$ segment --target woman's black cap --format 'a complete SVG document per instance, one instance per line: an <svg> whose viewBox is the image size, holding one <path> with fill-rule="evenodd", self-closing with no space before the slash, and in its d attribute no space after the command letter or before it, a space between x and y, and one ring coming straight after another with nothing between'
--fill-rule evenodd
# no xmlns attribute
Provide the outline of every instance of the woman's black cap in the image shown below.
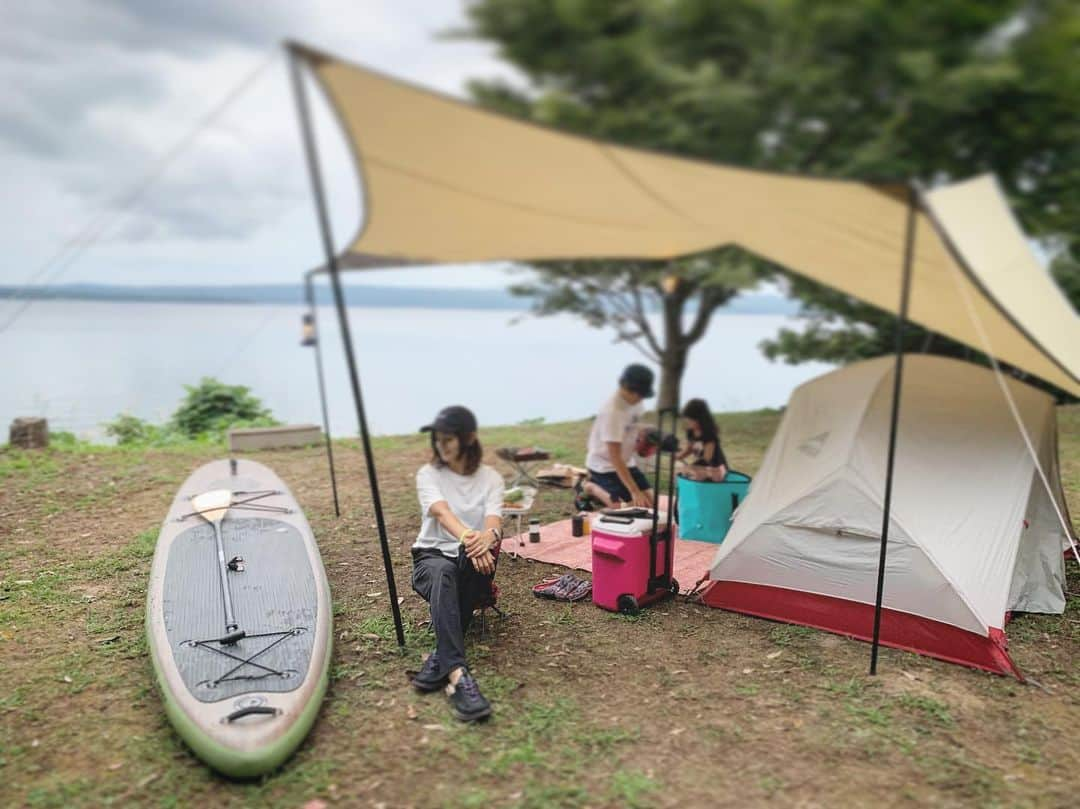
<svg viewBox="0 0 1080 809"><path fill-rule="evenodd" d="M437 415L433 422L420 428L420 432L434 431L448 433L460 434L476 432L478 428L476 417L468 408L459 405L444 407Z"/></svg>

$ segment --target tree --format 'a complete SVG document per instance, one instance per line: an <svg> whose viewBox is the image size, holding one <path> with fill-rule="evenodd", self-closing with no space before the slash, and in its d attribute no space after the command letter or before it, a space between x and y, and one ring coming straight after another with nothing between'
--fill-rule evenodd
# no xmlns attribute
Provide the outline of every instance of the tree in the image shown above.
<svg viewBox="0 0 1080 809"><path fill-rule="evenodd" d="M1080 259L1069 252L1062 252L1054 260L1051 266L1051 271L1058 285L1071 304L1074 310L1080 313ZM1080 249L1080 240L1076 246Z"/></svg>
<svg viewBox="0 0 1080 809"><path fill-rule="evenodd" d="M995 171L1028 233L1048 239L1067 233L1080 216L1080 121L1074 109L1080 94L1080 6L1070 0L676 0L478 0L469 6L469 35L497 43L501 56L520 70L530 84L525 89L503 81L473 81L469 88L478 102L512 115L625 144L755 168L851 178L915 178L927 184ZM800 281L792 289L822 315L804 335L786 331L765 347L771 357L846 360L891 346L894 320L886 313ZM581 282L570 295L564 284L596 267L563 263L541 268L541 282L530 287L541 313L589 310ZM771 267L731 250L720 252L712 280L694 286L695 297L718 285L721 299L737 290L719 270L727 260L765 274ZM935 352L952 353L956 348L944 337L914 333L911 339ZM685 261L652 268L641 286L655 292L655 277L684 272ZM620 276L608 265L624 291L636 283L631 266ZM612 312L615 304L594 304Z"/></svg>
<svg viewBox="0 0 1080 809"><path fill-rule="evenodd" d="M736 249L727 249L679 261L665 262L606 261L584 262L546 262L537 266L537 282L512 286L512 292L535 297L533 312L541 316L563 312L579 314L593 327L613 326L619 340L629 342L662 369L658 403L659 407L671 407L679 401L680 385L691 347L702 338L714 313L741 289L754 284L763 271L758 264ZM655 328L649 317L659 313L660 329Z"/></svg>

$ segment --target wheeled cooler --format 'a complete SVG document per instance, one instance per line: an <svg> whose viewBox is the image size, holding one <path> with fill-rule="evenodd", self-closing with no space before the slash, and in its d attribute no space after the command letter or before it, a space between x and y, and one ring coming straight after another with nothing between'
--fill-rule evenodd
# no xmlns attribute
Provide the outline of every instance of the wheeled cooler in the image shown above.
<svg viewBox="0 0 1080 809"><path fill-rule="evenodd" d="M646 605L678 591L678 583L671 577L674 549L674 528L667 525L667 515L658 515L655 542L652 517L621 518L616 515L601 515L591 529L592 542L593 602L598 606L607 610L631 613Z"/></svg>
<svg viewBox="0 0 1080 809"><path fill-rule="evenodd" d="M643 509L634 509L632 514L614 513L601 514L593 524L591 531L593 586L593 603L607 610L634 613L641 607L678 592L678 583L672 577L675 531L671 514ZM654 491L658 491L662 456L669 452L668 503L672 502L674 482L674 456L677 446L673 438L670 445L661 440L656 456ZM677 410L660 411L658 429L662 437L665 412L671 414L673 430L677 416Z"/></svg>

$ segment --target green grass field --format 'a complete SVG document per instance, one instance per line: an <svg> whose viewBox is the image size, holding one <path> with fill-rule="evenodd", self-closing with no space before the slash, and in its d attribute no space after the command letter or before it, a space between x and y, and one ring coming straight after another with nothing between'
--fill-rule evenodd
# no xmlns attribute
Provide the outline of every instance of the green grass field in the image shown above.
<svg viewBox="0 0 1080 809"><path fill-rule="evenodd" d="M219 778L190 754L171 729L154 688L143 632L145 587L159 525L178 486L196 466L224 453L206 445L148 449L92 447L70 442L43 452L0 451L0 806L299 806L316 799L333 806L434 807L627 807L733 805L1065 806L1073 804L1079 755L1071 739L1080 720L1080 598L1072 597L1065 616L1018 616L1009 627L1010 651L1032 684L884 649L878 677L867 676L869 645L810 630L713 610L679 599L627 619L584 604L571 606L535 600L527 590L552 568L507 558L498 572L508 619L494 622L485 638L472 638L473 668L497 711L490 723L470 728L452 721L442 696L413 694L404 675L432 645L424 604L408 589L409 549L418 522L412 476L427 454L423 436L376 439L375 450L407 636L404 655L396 647L362 456L355 441L337 441L344 515L335 520L323 455L319 448L257 453L291 486L319 537L334 599L336 633L330 690L311 736L283 769L255 783L237 784ZM538 443L566 462L580 463L588 422L487 429L481 434L487 448ZM755 473L780 415L773 411L725 415L720 422L732 466ZM1062 474L1072 515L1080 515L1080 406L1059 410ZM545 521L569 515L569 493L544 489L536 510ZM1080 593L1080 574L1070 562L1068 590Z"/></svg>

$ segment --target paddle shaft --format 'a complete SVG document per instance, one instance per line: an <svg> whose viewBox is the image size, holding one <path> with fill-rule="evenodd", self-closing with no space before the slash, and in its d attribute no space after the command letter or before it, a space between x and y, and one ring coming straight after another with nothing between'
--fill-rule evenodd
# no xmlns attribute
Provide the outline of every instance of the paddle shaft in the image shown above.
<svg viewBox="0 0 1080 809"><path fill-rule="evenodd" d="M221 519L212 522L215 534L216 548L219 565L218 566L224 605L226 628L226 632L232 632L238 628L233 611L228 576L228 569L224 551L221 529Z"/></svg>

